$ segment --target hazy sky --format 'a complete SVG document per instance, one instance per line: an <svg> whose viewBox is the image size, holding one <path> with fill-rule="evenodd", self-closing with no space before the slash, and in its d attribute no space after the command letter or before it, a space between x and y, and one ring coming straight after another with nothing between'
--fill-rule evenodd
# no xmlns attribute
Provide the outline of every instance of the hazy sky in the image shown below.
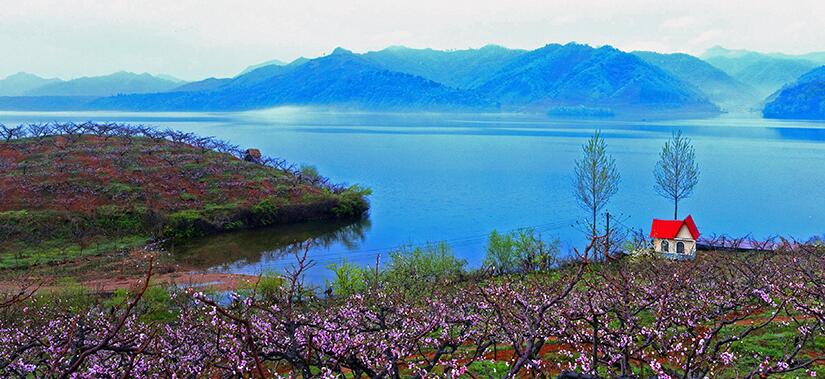
<svg viewBox="0 0 825 379"><path fill-rule="evenodd" d="M392 45L446 49L476 48L491 43L517 48L536 48L549 43L574 41L596 45L610 44L625 50L644 49L668 52L679 51L697 54L714 45L772 52L800 53L825 50L825 0L699 0L695 1L633 0L612 1L606 0L549 1L427 0L404 1L380 0L303 0L281 1L251 0L85 0L4 0L0 2L0 78L19 71L64 78L105 74L120 70L170 74L185 79L235 75L246 66L271 59L290 60L300 56L313 57L326 54L339 45L358 52L380 49Z"/></svg>

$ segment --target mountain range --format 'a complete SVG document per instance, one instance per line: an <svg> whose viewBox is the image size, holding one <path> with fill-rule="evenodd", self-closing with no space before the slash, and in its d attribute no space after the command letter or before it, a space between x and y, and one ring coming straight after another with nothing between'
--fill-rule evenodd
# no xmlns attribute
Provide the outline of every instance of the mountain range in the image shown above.
<svg viewBox="0 0 825 379"><path fill-rule="evenodd" d="M45 79L32 74L24 73L14 74L0 81L0 96L66 96L99 97L111 96L121 93L144 93L168 91L181 85L180 81L168 77L164 78L146 73L138 74L120 71L109 75L92 77L83 77L66 81L59 79Z"/></svg>
<svg viewBox="0 0 825 379"><path fill-rule="evenodd" d="M551 44L539 49L525 53L507 64L477 87L478 91L505 104L537 107L579 105L614 108L623 108L653 110L693 110L705 112L716 112L716 108L706 97L685 83L637 57L609 46L595 48L585 45L571 43L565 45Z"/></svg>
<svg viewBox="0 0 825 379"><path fill-rule="evenodd" d="M54 78L47 79L31 74L23 72L20 72L9 76L4 79L0 80L0 96L22 96L40 87L51 84L62 82L60 79Z"/></svg>
<svg viewBox="0 0 825 379"><path fill-rule="evenodd" d="M341 48L324 57L282 65L274 64L257 68L227 80L214 79L188 84L169 93L136 95L123 95L96 100L93 104L95 108L138 110L243 110L285 105L312 105L376 109L433 109L528 110L545 111L559 106L580 105L614 109L653 112L669 111L714 113L719 110L698 90L637 57L611 47L596 48L572 43L565 45L552 44L533 51L512 50L496 46L488 46L480 49L443 52L426 49L390 48L376 52L356 54Z"/></svg>
<svg viewBox="0 0 825 379"><path fill-rule="evenodd" d="M765 98L816 66L817 59L825 59L825 54L814 53L797 56L711 48L700 58L685 54L667 54L639 51L628 53L609 46L594 48L586 44L548 44L536 50L521 50L492 45L474 49L444 51L396 46L360 54L340 48L328 55L312 59L300 58L288 63L274 60L250 66L232 78L213 78L187 83L166 76L120 72L111 75L70 80L48 79L21 73L0 81L0 109L54 110L59 109L234 111L289 105L375 110L453 110L546 112L556 116L572 110L574 115L672 115L676 117L717 114L721 111L740 111L761 108Z"/></svg>
<svg viewBox="0 0 825 379"><path fill-rule="evenodd" d="M821 66L803 75L794 83L786 86L782 89L770 97L763 111L763 115L767 118L825 120L825 66Z"/></svg>
<svg viewBox="0 0 825 379"><path fill-rule="evenodd" d="M722 70L734 78L756 90L756 95L760 98L764 98L782 88L786 84L793 82L802 75L820 65L825 63L817 63L810 59L815 58L819 55L815 53L802 56L794 56L778 54L767 54L743 50L730 50L719 47L714 47L705 52L701 58L712 65Z"/></svg>
<svg viewBox="0 0 825 379"><path fill-rule="evenodd" d="M457 89L417 76L388 70L342 48L338 48L330 55L293 65L269 65L247 72L208 90L192 92L173 92L150 94L122 95L98 99L91 104L94 108L126 110L243 110L285 105L308 105L379 109L454 109L459 108L494 109L496 104L474 93Z"/></svg>
<svg viewBox="0 0 825 379"><path fill-rule="evenodd" d="M636 51L632 53L650 64L660 68L669 74L691 85L704 94L714 103L727 110L745 110L758 104L761 99L754 88L732 77L725 72L698 58L687 54L679 53L667 54L645 51Z"/></svg>
<svg viewBox="0 0 825 379"><path fill-rule="evenodd" d="M514 60L527 52L526 50L516 50L494 45L488 45L478 49L444 51L429 49L414 49L401 46L394 46L378 51L370 52L363 54L364 58L389 70L401 72L426 78L455 88L470 89L477 87L485 81L491 74L495 73Z"/></svg>

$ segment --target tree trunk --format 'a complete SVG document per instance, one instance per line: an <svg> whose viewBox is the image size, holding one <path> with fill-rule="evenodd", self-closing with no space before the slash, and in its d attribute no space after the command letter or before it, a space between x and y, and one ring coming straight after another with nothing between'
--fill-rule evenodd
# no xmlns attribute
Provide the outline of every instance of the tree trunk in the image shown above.
<svg viewBox="0 0 825 379"><path fill-rule="evenodd" d="M674 220L678 219L678 198L674 198Z"/></svg>

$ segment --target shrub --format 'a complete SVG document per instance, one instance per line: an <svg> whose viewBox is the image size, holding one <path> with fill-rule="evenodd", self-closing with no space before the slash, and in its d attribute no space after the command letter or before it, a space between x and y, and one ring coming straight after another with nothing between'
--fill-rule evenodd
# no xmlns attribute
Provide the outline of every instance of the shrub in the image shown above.
<svg viewBox="0 0 825 379"><path fill-rule="evenodd" d="M335 277L333 281L327 281L327 286L335 296L348 296L357 293L365 292L368 287L370 274L368 270L348 262L346 260L339 264L331 264L326 267L335 273Z"/></svg>
<svg viewBox="0 0 825 379"><path fill-rule="evenodd" d="M279 211L279 207L280 201L275 198L267 198L252 207L252 212L255 219L255 223L262 226L268 226L273 224L276 222Z"/></svg>
<svg viewBox="0 0 825 379"><path fill-rule="evenodd" d="M386 284L403 289L413 290L453 281L463 276L466 272L466 260L455 258L450 247L445 242L434 244L428 244L423 247L403 247L390 253L391 261L387 269L383 274L383 278Z"/></svg>
<svg viewBox="0 0 825 379"><path fill-rule="evenodd" d="M197 210L184 210L171 214L169 217L163 233L165 237L175 240L185 239L204 235L205 233L202 227L206 222Z"/></svg>
<svg viewBox="0 0 825 379"><path fill-rule="evenodd" d="M555 266L557 255L559 251L559 243L557 239L546 243L534 228L523 228L506 234L501 234L494 230L490 235L486 254L483 265L497 274L506 274L548 269Z"/></svg>
<svg viewBox="0 0 825 379"><path fill-rule="evenodd" d="M369 209L369 204L366 198L373 193L371 189L353 185L338 195L338 203L332 210L335 216L339 218L356 217L360 216Z"/></svg>

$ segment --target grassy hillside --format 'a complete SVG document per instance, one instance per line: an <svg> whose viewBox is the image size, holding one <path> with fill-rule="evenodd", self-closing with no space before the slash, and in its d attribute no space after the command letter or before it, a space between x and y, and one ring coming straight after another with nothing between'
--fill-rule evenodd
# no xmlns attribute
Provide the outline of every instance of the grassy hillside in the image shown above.
<svg viewBox="0 0 825 379"><path fill-rule="evenodd" d="M298 171L281 161L259 156L254 151L244 160L244 151L220 141L172 131L159 132L150 128L119 125L36 125L18 128L0 127L0 199L0 268L42 263L139 243L153 237L185 239L223 231L310 220L359 217L367 210L366 190L330 184L312 170Z"/></svg>

